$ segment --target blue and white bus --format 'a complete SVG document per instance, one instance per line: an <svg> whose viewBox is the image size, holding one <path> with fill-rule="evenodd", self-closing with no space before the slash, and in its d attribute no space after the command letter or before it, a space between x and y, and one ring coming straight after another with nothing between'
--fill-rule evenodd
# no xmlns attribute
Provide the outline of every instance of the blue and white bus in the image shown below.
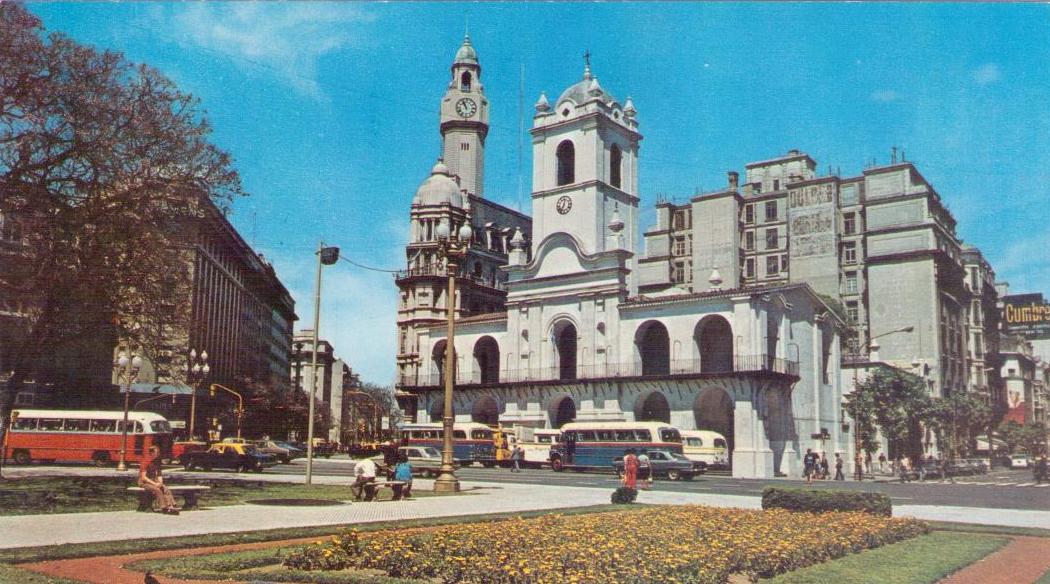
<svg viewBox="0 0 1050 584"><path fill-rule="evenodd" d="M465 465L477 462L490 467L496 465L493 430L489 426L478 423L470 422L466 423L455 423L453 427L453 457L456 464ZM400 432L401 446L432 446L440 451L443 446L443 427L441 423L419 423L402 425Z"/></svg>
<svg viewBox="0 0 1050 584"><path fill-rule="evenodd" d="M677 428L662 422L579 422L565 424L561 429L561 440L552 446L550 452L551 468L556 471L567 469L610 469L614 459L622 457L628 448L651 450L656 449L665 450L681 454L683 450L681 434Z"/></svg>

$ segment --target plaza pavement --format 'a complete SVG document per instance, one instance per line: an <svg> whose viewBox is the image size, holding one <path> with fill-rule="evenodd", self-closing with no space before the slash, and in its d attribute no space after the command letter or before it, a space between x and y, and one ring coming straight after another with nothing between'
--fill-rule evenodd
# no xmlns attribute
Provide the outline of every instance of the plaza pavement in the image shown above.
<svg viewBox="0 0 1050 584"><path fill-rule="evenodd" d="M338 506L306 507L259 505L224 506L186 512L178 516L128 511L37 515L0 517L0 548L10 548L174 536L184 536L257 530L362 523L539 510L608 504L611 491L607 488L575 487L526 484L491 483L464 481L465 495L421 498L407 501L357 502ZM894 515L931 520L1050 529L1050 511L1019 510L921 505L895 505ZM638 502L653 504L700 504L720 507L760 509L760 498L756 496L640 491ZM288 475L262 474L239 477L249 481L301 482L302 478ZM19 470L6 475L38 476L52 474L69 476L70 468ZM314 476L315 484L347 484L349 493L349 478L338 476ZM78 476L113 476L113 470L77 469ZM416 479L416 490L430 490L433 481ZM199 478L231 477L210 473L192 473Z"/></svg>

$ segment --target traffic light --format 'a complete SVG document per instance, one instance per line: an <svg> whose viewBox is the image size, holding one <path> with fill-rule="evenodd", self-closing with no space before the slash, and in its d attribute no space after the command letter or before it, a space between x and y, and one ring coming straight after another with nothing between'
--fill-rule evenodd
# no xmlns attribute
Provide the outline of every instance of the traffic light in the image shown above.
<svg viewBox="0 0 1050 584"><path fill-rule="evenodd" d="M209 386L209 393L211 397L215 397L216 393L216 388L214 384L213 384Z"/></svg>

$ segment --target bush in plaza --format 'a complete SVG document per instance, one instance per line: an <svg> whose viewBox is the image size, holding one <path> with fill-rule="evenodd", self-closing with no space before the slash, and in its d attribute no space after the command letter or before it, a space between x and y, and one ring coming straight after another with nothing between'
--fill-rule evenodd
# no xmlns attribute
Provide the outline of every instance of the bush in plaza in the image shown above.
<svg viewBox="0 0 1050 584"><path fill-rule="evenodd" d="M483 523L464 523L423 530L394 530L365 536L351 553L339 550L337 545L321 543L294 554L285 564L303 569L326 550L341 560L322 569L367 568L381 570L394 577L433 579L443 582L508 584L603 583L611 581L638 584L649 582L676 582L694 584L723 584L731 573L743 573L755 580L928 532L926 524L912 519L896 519L858 512L821 514L797 513L779 509L759 511L688 506L661 507L567 516L557 515Z"/></svg>
<svg viewBox="0 0 1050 584"><path fill-rule="evenodd" d="M833 511L860 511L872 514L890 516L892 512L891 498L883 493L837 490L798 489L771 487L765 487L762 496L762 509L782 508L793 511L804 511L818 513Z"/></svg>
<svg viewBox="0 0 1050 584"><path fill-rule="evenodd" d="M637 497L637 490L627 487L618 487L613 493L611 497L611 502L614 504L629 504L634 502Z"/></svg>

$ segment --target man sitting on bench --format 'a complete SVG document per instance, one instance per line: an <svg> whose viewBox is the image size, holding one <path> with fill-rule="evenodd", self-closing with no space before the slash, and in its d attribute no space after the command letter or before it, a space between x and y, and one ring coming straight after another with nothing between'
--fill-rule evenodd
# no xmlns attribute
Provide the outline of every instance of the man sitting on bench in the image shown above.
<svg viewBox="0 0 1050 584"><path fill-rule="evenodd" d="M172 493L163 483L162 472L161 468L162 464L159 447L151 445L148 450L150 458L149 462L140 463L140 470L137 484L154 496L154 509L166 514L178 515L180 510L176 505Z"/></svg>
<svg viewBox="0 0 1050 584"><path fill-rule="evenodd" d="M402 453L397 464L394 469L394 480L403 483L403 485L394 485L392 488L395 500L399 500L403 498L410 498L413 478L411 466L406 455Z"/></svg>
<svg viewBox="0 0 1050 584"><path fill-rule="evenodd" d="M371 459L366 458L357 462L355 466L355 481L351 487L355 501L360 501L366 484L374 483L376 479L376 465Z"/></svg>

